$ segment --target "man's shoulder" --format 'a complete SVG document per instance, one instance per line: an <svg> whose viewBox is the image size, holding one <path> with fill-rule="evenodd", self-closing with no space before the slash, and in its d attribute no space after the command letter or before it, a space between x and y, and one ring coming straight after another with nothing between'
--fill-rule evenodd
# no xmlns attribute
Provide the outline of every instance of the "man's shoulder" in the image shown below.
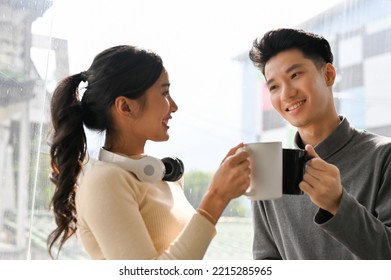
<svg viewBox="0 0 391 280"><path fill-rule="evenodd" d="M373 142L374 144L383 145L388 146L386 145L391 145L391 137L384 135L378 134L370 130L364 129L355 129L358 135L358 137L364 140L365 138L365 140Z"/></svg>
<svg viewBox="0 0 391 280"><path fill-rule="evenodd" d="M365 150L371 150L376 153L377 152L384 154L391 154L391 137L374 133L374 132L369 131L364 129L360 130L356 129L355 137L353 137L353 144L357 146L358 148L361 147Z"/></svg>

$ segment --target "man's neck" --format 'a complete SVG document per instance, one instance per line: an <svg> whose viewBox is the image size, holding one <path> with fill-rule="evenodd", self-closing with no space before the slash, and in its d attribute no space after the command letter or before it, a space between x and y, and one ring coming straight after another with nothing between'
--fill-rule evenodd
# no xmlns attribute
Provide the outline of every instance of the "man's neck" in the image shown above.
<svg viewBox="0 0 391 280"><path fill-rule="evenodd" d="M315 146L321 142L331 134L332 134L335 129L337 128L341 121L338 115L336 115L336 116L322 123L311 124L307 126L301 127L298 128L298 132L300 136L303 145L309 144L313 146Z"/></svg>

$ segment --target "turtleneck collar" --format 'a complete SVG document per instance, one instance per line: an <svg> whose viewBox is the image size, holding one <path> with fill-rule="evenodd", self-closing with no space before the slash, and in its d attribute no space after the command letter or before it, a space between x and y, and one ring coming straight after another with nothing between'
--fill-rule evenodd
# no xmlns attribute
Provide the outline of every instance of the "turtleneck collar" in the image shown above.
<svg viewBox="0 0 391 280"><path fill-rule="evenodd" d="M341 121L337 128L327 137L321 142L314 147L316 152L322 159L326 159L332 155L337 152L350 140L354 133L354 128L351 127L350 124L346 118L342 116L339 116ZM296 132L294 140L294 144L296 148L304 149L304 144L298 132Z"/></svg>

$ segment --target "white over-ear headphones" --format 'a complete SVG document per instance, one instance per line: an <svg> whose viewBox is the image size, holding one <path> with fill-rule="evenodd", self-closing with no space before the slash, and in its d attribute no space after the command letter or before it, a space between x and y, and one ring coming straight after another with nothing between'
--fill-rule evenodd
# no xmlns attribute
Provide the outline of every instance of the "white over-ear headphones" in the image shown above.
<svg viewBox="0 0 391 280"><path fill-rule="evenodd" d="M168 181L175 181L179 180L182 176L184 172L184 166L181 160L177 158L165 157L167 158L160 159L150 156L144 156L139 159L134 159L111 152L103 148L101 148L99 152L99 160L102 161L114 163L131 172L135 174L140 181L153 183L161 180Z"/></svg>

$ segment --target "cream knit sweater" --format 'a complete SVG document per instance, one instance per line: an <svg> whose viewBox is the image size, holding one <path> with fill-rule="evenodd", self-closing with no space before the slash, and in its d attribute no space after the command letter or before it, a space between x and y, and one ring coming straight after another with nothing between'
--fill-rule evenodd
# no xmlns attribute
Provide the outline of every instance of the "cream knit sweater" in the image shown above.
<svg viewBox="0 0 391 280"><path fill-rule="evenodd" d="M76 202L78 225L78 234L85 249L92 259L202 259L211 241L216 233L215 226L204 217L196 212L186 199L182 188L183 182L169 182L161 181L156 184L142 183L131 173L112 163L98 162L82 177L80 185L76 193Z"/></svg>

